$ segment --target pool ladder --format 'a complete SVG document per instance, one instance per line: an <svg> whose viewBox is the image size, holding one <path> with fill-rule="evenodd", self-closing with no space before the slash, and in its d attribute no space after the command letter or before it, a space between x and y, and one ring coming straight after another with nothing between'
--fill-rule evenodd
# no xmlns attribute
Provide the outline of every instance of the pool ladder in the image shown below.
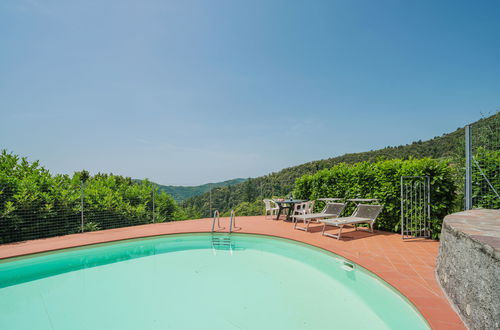
<svg viewBox="0 0 500 330"><path fill-rule="evenodd" d="M229 250L232 255L233 246L234 248L230 235L222 236L217 236L213 235L215 231L215 225L217 222L217 230L222 230L225 228L220 226L220 214L217 209L214 213L212 225L212 239L211 237L212 247L215 255L215 250ZM236 228L235 215L234 210L231 210L230 219L229 230L229 234L231 234L233 228Z"/></svg>
<svg viewBox="0 0 500 330"><path fill-rule="evenodd" d="M218 210L215 210L214 212L212 226L211 233L215 232L215 225L217 221L217 230L222 230L225 228L220 225L220 214ZM231 210L230 216L229 233L231 233L234 227L235 230L236 228L236 218L234 210Z"/></svg>
<svg viewBox="0 0 500 330"><path fill-rule="evenodd" d="M230 236L223 236L217 237L219 236L213 236L212 239L212 247L213 249L224 250L232 250L233 246Z"/></svg>
<svg viewBox="0 0 500 330"><path fill-rule="evenodd" d="M223 230L224 228L225 227L221 227L220 222L220 214L218 210L215 210L214 213L213 217L212 228L211 232L213 233L215 230L215 224L217 220L217 230Z"/></svg>

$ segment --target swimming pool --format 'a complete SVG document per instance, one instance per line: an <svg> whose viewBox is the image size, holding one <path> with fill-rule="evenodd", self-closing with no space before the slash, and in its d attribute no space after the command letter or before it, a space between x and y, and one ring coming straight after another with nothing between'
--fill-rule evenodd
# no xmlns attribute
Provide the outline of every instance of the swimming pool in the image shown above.
<svg viewBox="0 0 500 330"><path fill-rule="evenodd" d="M10 259L0 262L0 329L243 329L306 329L353 328L385 329L389 328L428 329L427 323L411 304L395 290L373 274L332 253L304 244L284 239L258 235L236 234L229 236L205 234L179 234L94 245Z"/></svg>

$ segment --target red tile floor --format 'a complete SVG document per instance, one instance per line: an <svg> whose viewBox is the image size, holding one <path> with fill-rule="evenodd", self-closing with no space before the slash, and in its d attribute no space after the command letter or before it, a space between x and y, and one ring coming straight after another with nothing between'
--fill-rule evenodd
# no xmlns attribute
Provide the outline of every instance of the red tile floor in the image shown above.
<svg viewBox="0 0 500 330"><path fill-rule="evenodd" d="M374 234L362 231L346 230L345 235L339 240L321 235L322 224L311 224L309 233L293 229L293 224L280 220L270 220L260 216L236 218L236 232L271 235L301 241L328 250L344 257L366 268L382 278L397 289L413 303L428 321L433 329L465 329L464 324L449 303L438 283L435 276L436 259L440 242L424 239L402 240L400 235L376 230ZM178 233L211 232L212 219L199 219L183 221L145 225L69 235L10 244L0 245L0 259L45 251L132 238ZM221 225L228 229L229 220L221 217Z"/></svg>

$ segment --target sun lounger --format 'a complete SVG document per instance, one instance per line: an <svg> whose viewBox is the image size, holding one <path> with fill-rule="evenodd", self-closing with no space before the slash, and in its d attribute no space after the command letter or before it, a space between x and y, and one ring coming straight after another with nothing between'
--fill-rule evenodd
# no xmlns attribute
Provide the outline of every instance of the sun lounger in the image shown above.
<svg viewBox="0 0 500 330"><path fill-rule="evenodd" d="M323 228L322 235L336 238L340 239L343 227L347 225L354 225L357 231L357 224L368 224L371 232L373 233L373 225L382 209L384 205L375 205L359 204L351 216L347 217L327 219L320 220L323 224ZM339 228L338 234L325 233L326 226L334 226Z"/></svg>
<svg viewBox="0 0 500 330"><path fill-rule="evenodd" d="M309 227L310 222L314 220L318 220L328 218L335 218L340 216L345 207L346 203L327 203L322 211L318 213L301 214L293 216L295 225L294 224L294 229L303 230L307 232ZM304 223L304 227L296 226L301 219Z"/></svg>

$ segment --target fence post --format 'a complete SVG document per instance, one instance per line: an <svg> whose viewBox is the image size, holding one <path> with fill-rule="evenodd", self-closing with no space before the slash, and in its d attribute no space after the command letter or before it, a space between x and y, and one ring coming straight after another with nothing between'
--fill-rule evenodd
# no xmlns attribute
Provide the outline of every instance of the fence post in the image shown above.
<svg viewBox="0 0 500 330"><path fill-rule="evenodd" d="M81 184L81 231L83 234L84 230L84 182L82 179Z"/></svg>
<svg viewBox="0 0 500 330"><path fill-rule="evenodd" d="M212 188L210 184L209 187L209 218L212 214Z"/></svg>
<svg viewBox="0 0 500 330"><path fill-rule="evenodd" d="M468 210L472 209L472 154L471 131L471 126L466 124L465 129L465 161L466 165L465 174L465 189L464 193L465 201L465 210Z"/></svg>
<svg viewBox="0 0 500 330"><path fill-rule="evenodd" d="M153 212L152 217L152 221L154 224L155 220L155 188L153 185L152 192L152 208Z"/></svg>

